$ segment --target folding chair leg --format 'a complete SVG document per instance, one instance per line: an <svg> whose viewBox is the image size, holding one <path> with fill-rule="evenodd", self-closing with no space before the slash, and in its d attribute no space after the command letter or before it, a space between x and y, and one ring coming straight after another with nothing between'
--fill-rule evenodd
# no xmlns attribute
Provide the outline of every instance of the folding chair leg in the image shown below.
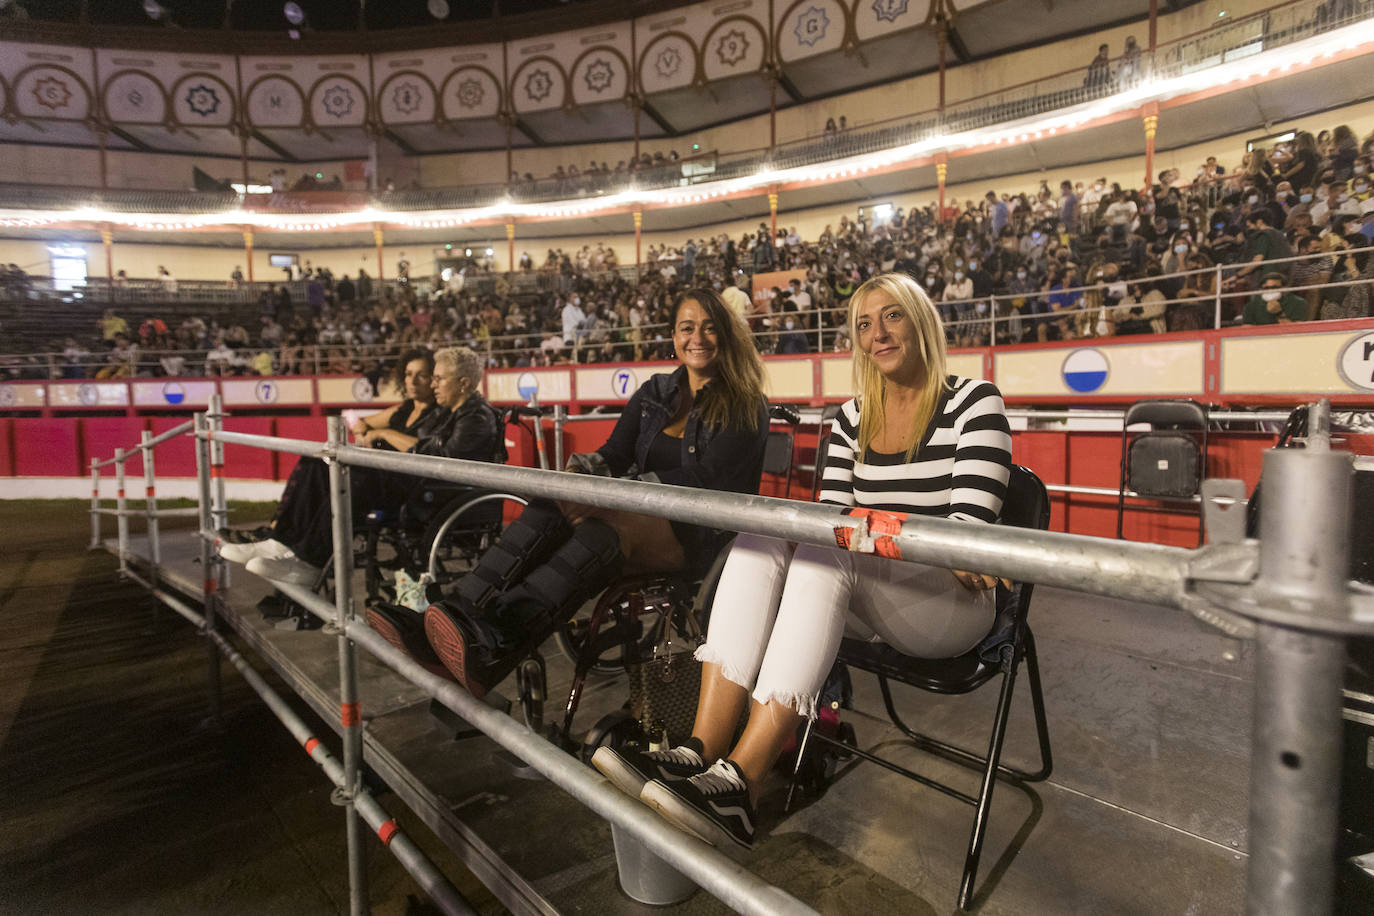
<svg viewBox="0 0 1374 916"><path fill-rule="evenodd" d="M1003 679L977 803L975 821L971 835L958 897L958 906L965 911L971 902L975 880L988 820L1014 689L1016 664L1014 657L1008 657L1013 650L1009 646L1004 649Z"/></svg>
<svg viewBox="0 0 1374 916"><path fill-rule="evenodd" d="M801 742L798 747L784 806L784 813L790 812L794 795L797 788L800 771L805 759L805 755L808 749L816 721L814 718L809 718L806 724Z"/></svg>
<svg viewBox="0 0 1374 916"><path fill-rule="evenodd" d="M1052 771L1053 761L1043 694L1034 639L1032 634L1027 629L1025 637L1024 659L1034 714L1041 759L1041 766L1038 770L1022 775L1023 781L1042 781L1048 778Z"/></svg>

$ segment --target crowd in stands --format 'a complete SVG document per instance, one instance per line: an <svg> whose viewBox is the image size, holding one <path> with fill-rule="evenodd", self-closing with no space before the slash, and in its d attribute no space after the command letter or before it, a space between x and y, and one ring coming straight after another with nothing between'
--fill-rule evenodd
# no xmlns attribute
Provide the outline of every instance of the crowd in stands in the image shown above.
<svg viewBox="0 0 1374 916"><path fill-rule="evenodd" d="M842 216L812 240L787 227L688 239L680 246L650 247L639 271L623 270L609 245L549 250L540 264L525 251L512 274L491 274L491 284L464 283L464 273L411 283L409 262L397 266L401 285L376 291L365 272L336 279L327 271L301 268L308 287L305 302L295 302L285 288L262 296L256 316L227 326L189 317L173 327L155 318L130 327L111 312L99 321L96 340L68 339L49 372L61 375L346 373L378 371L386 353L402 347L465 344L487 354L493 368L667 358L671 347L665 325L673 298L690 285L738 290L726 298L746 315L764 352L801 353L850 347L841 306L863 279L888 269L909 272L941 304L952 346L972 346L1212 328L1219 306L1223 324L1262 324L1371 316L1374 224L1371 165L1374 134L1360 142L1347 126L1315 135L1303 131L1271 149L1254 146L1230 172L1210 156L1190 179L1168 169L1145 191L1097 180L1043 183L1032 193L988 193L982 198ZM794 270L792 280L751 296L753 274ZM522 292L521 275L542 273L552 278L551 293ZM13 265L0 284L16 283Z"/></svg>

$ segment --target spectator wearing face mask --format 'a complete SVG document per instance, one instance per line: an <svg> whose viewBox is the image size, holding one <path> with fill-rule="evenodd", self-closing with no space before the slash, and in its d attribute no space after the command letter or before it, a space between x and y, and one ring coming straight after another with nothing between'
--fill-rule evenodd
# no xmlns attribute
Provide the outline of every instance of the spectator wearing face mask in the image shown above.
<svg viewBox="0 0 1374 916"><path fill-rule="evenodd" d="M975 333L973 322L976 317L974 305L969 301L973 295L973 282L967 274L963 259L959 258L953 271L951 280L946 284L942 296L943 305L941 310L955 340L957 346L971 346Z"/></svg>
<svg viewBox="0 0 1374 916"><path fill-rule="evenodd" d="M1244 306L1242 320L1245 325L1271 325L1305 320L1307 316L1307 304L1304 299L1292 293L1281 291L1286 283L1286 276L1280 271L1271 271L1264 274L1260 289Z"/></svg>
<svg viewBox="0 0 1374 916"><path fill-rule="evenodd" d="M1075 193L1072 182L1065 180L1060 185L1061 195L1059 205L1059 220L1070 233L1076 232L1078 227L1080 208L1079 196Z"/></svg>
<svg viewBox="0 0 1374 916"><path fill-rule="evenodd" d="M1318 316L1320 310L1323 293L1321 289L1304 289L1304 287L1315 286L1327 283L1332 277L1333 261L1329 258L1319 257L1321 250L1321 240L1313 234L1300 239L1297 246L1297 253L1308 259L1292 262L1289 272L1289 283L1295 290L1294 294L1304 299L1307 305L1306 315Z"/></svg>

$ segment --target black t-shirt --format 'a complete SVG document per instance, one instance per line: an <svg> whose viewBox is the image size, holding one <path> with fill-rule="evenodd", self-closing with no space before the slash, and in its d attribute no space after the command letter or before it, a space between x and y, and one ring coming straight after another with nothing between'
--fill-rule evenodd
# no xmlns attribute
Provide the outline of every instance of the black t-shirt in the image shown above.
<svg viewBox="0 0 1374 916"><path fill-rule="evenodd" d="M680 469L682 463L681 452L683 439L671 436L664 432L659 432L650 443L644 471L661 475L664 471L670 471Z"/></svg>

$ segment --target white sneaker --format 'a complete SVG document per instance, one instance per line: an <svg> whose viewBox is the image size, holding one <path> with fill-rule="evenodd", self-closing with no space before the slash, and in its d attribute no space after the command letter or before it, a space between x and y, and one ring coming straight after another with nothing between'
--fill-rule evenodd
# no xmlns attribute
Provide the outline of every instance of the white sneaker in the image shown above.
<svg viewBox="0 0 1374 916"><path fill-rule="evenodd" d="M267 579L310 588L314 587L319 580L322 570L292 555L284 557L273 557L255 556L247 562L246 567L248 571Z"/></svg>
<svg viewBox="0 0 1374 916"><path fill-rule="evenodd" d="M219 548L219 555L228 561L243 564L256 557L272 559L292 558L295 554L288 546L278 540L266 540L260 542L240 544L222 543Z"/></svg>

